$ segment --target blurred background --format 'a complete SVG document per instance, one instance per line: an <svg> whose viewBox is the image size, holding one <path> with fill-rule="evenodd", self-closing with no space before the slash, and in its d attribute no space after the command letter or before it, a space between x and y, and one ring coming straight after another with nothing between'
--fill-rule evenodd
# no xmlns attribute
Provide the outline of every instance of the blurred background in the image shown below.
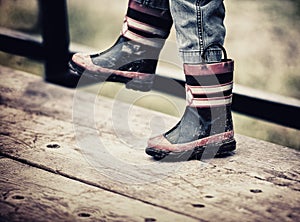
<svg viewBox="0 0 300 222"><path fill-rule="evenodd" d="M266 0L262 1L256 0L225 0L227 12L225 22L227 33L225 41L225 47L229 56L235 60L235 83L276 94L300 99L300 46L299 42L300 36L300 0ZM101 51L111 46L119 35L127 5L127 0L69 0L68 4L70 35L73 48L78 48L82 51L96 50ZM288 128L242 115L234 113L235 132L268 141L300 150L300 137L299 130ZM39 36L40 30L40 24L37 0L0 0L0 26L17 30ZM135 104L172 115L180 117L184 109L185 100L167 95L153 97L149 95L137 100ZM44 75L43 64L26 58L12 55L0 51L0 64L42 76ZM115 98L124 85L113 83L105 83L100 93L104 96ZM171 66L169 70L163 68L169 65L161 63L157 72L163 74L171 70L178 75L182 74L181 65ZM126 98L136 97L140 92L122 90L122 98L126 103ZM172 44L176 41L174 27L168 42ZM98 86L92 86L85 89L98 94Z"/></svg>

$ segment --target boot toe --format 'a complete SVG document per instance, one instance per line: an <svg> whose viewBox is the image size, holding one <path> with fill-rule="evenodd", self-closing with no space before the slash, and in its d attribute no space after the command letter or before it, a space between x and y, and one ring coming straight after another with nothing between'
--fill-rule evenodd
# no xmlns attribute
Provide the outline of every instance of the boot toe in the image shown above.
<svg viewBox="0 0 300 222"><path fill-rule="evenodd" d="M81 53L77 53L72 56L72 62L79 66L84 67L82 68L86 68L92 64L92 62L90 56L87 54Z"/></svg>

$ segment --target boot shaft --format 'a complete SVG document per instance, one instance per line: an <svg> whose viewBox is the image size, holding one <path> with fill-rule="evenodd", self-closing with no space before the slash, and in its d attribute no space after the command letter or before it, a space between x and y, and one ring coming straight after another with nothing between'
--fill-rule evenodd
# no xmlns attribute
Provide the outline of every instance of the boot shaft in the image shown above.
<svg viewBox="0 0 300 222"><path fill-rule="evenodd" d="M231 111L232 95L233 81L234 61L226 59L218 63L204 64L184 64L184 70L186 77L186 95L187 109L194 110L199 117L200 124L204 126L206 134L216 134L224 132L232 131L233 127Z"/></svg>
<svg viewBox="0 0 300 222"><path fill-rule="evenodd" d="M142 44L161 49L163 47L165 40L169 35L171 27L173 23L171 15L169 10L161 10L147 7L132 0L130 0L128 6L127 12L125 17L121 35L128 39Z"/></svg>
<svg viewBox="0 0 300 222"><path fill-rule="evenodd" d="M229 105L231 104L233 81L233 77L234 63L231 59L226 61L222 61L218 63L206 64L184 64L184 69L186 80L186 85L187 105L199 108L210 108Z"/></svg>

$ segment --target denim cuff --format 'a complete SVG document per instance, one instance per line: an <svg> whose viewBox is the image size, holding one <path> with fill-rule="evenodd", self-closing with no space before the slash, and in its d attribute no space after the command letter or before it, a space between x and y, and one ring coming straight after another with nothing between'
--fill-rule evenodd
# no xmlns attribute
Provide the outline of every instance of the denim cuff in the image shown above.
<svg viewBox="0 0 300 222"><path fill-rule="evenodd" d="M198 51L185 51L181 50L179 51L179 55L181 58L183 63L188 64L210 63L215 62L220 62L222 58L222 50L218 49L208 49L204 57L204 60L202 57L202 52Z"/></svg>
<svg viewBox="0 0 300 222"><path fill-rule="evenodd" d="M133 0L138 3L146 6L151 8L163 10L170 10L169 4L169 0Z"/></svg>

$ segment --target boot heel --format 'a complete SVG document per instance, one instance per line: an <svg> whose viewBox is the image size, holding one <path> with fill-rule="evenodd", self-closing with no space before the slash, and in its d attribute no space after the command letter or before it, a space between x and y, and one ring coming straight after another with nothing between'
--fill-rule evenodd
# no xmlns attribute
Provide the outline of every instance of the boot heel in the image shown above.
<svg viewBox="0 0 300 222"><path fill-rule="evenodd" d="M155 78L154 74L150 74L152 75L147 78L148 79L133 79L126 83L126 88L129 89L136 90L144 92L150 91L152 88L154 82L154 78Z"/></svg>
<svg viewBox="0 0 300 222"><path fill-rule="evenodd" d="M188 159L198 159L196 160L203 159L210 159L215 157L216 156L221 156L230 152L236 149L236 141L233 139L230 140L216 143L209 144L204 146L194 148L194 150L190 158Z"/></svg>
<svg viewBox="0 0 300 222"><path fill-rule="evenodd" d="M221 154L225 153L230 152L236 149L236 141L233 139L229 141L227 141L221 145L217 153L217 154Z"/></svg>

